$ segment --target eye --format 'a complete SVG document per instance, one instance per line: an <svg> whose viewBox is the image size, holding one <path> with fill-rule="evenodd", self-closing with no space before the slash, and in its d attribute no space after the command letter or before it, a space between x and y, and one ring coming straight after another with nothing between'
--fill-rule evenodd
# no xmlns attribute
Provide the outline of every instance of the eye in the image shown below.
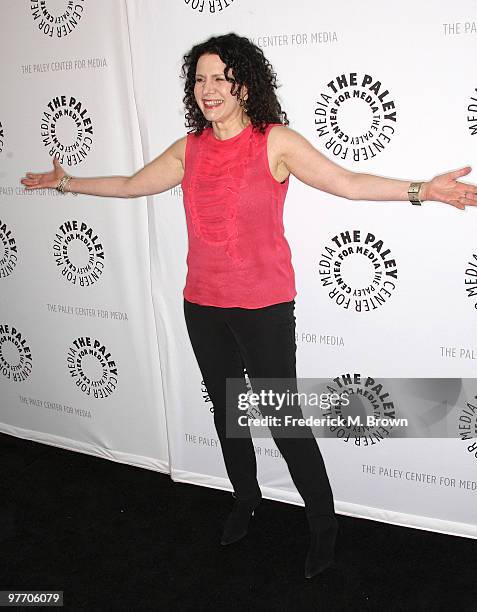
<svg viewBox="0 0 477 612"><path fill-rule="evenodd" d="M198 83L203 81L202 77L195 77L195 82Z"/></svg>

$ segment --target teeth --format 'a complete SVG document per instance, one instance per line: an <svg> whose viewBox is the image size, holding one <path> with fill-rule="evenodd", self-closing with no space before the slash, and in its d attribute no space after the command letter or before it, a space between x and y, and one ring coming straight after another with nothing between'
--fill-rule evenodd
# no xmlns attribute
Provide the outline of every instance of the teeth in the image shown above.
<svg viewBox="0 0 477 612"><path fill-rule="evenodd" d="M205 106L217 106L223 102L220 100L216 100L218 101L204 101Z"/></svg>

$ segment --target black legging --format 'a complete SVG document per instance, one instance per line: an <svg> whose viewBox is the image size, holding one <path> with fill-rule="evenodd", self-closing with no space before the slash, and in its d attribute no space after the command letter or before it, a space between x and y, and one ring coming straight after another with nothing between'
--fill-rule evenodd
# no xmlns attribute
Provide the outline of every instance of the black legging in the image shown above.
<svg viewBox="0 0 477 612"><path fill-rule="evenodd" d="M258 378L293 379L296 388L296 355L294 301L277 304L257 309L225 308L198 305L184 300L184 313L189 336L209 395L214 407L214 422L220 442L227 472L237 499L246 500L258 496L260 491L256 476L256 458L249 429L247 437L227 437L226 432L226 378L244 379L244 366L248 372L254 392L258 392L253 380ZM280 437L270 428L276 444L287 464L293 481L304 502L308 517L334 514L333 497L323 460L318 446L310 428L301 428L301 438Z"/></svg>

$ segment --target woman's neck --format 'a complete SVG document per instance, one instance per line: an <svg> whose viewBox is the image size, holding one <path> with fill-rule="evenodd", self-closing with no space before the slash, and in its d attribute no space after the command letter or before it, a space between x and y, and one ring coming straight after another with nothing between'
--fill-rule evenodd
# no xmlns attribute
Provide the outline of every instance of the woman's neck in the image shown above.
<svg viewBox="0 0 477 612"><path fill-rule="evenodd" d="M220 140L225 140L234 137L246 128L251 123L250 119L246 114L242 113L241 115L230 119L229 121L221 122L212 122L212 127L215 137Z"/></svg>

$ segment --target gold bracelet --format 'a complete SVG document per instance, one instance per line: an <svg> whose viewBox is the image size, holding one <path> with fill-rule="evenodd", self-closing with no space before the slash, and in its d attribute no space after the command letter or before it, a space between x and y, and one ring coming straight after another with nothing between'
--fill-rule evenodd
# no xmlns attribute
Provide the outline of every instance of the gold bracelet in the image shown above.
<svg viewBox="0 0 477 612"><path fill-rule="evenodd" d="M422 203L420 199L420 193L422 186L423 182L414 182L412 183L411 183L408 189L408 198L412 205L421 205Z"/></svg>
<svg viewBox="0 0 477 612"><path fill-rule="evenodd" d="M69 182L72 178L70 175L65 174L59 181L56 187L57 191L61 193L65 193L65 189Z"/></svg>

